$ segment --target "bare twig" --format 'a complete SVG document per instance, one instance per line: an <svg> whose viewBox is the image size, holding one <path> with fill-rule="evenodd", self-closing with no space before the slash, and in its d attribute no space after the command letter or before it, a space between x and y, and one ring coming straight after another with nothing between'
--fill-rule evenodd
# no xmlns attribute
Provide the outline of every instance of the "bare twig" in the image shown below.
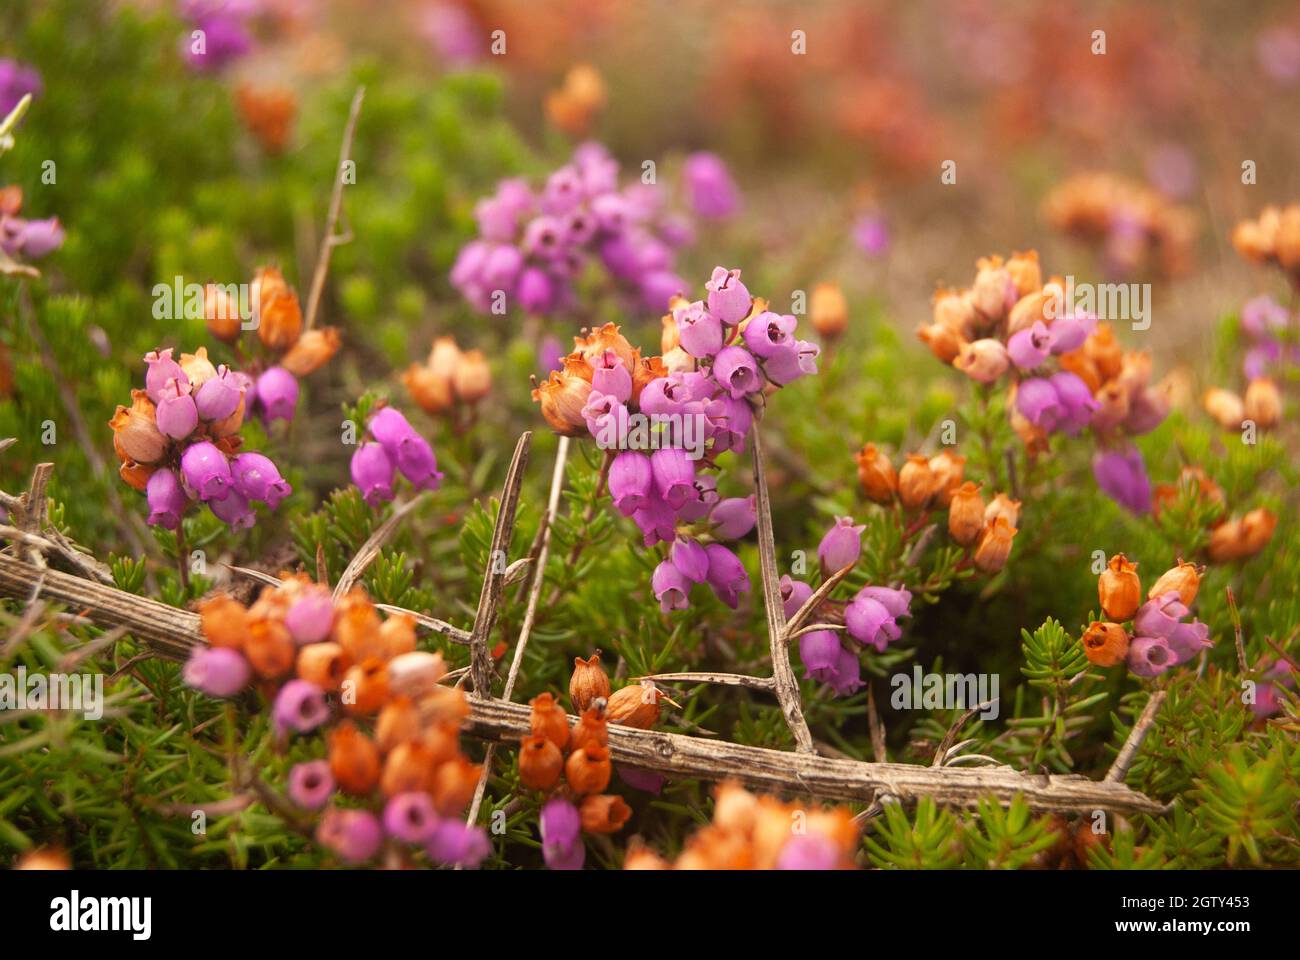
<svg viewBox="0 0 1300 960"><path fill-rule="evenodd" d="M931 766L941 766L949 749L955 741L956 736L965 725L976 713L989 708L994 701L986 701L974 705L962 713L947 730L936 751Z"/></svg>
<svg viewBox="0 0 1300 960"><path fill-rule="evenodd" d="M710 672L679 672L675 673L663 673L631 678L634 682L644 679L674 683L701 683L751 688L770 692L775 690L775 682L772 678L730 673Z"/></svg>
<svg viewBox="0 0 1300 960"><path fill-rule="evenodd" d="M1105 782L1120 783L1124 781L1142 743L1154 723L1156 716L1166 697L1166 691L1161 690L1153 693L1104 778Z"/></svg>
<svg viewBox="0 0 1300 960"><path fill-rule="evenodd" d="M364 97L365 89L363 85L356 90L353 97L340 149L339 159L335 172L325 230L312 279L304 320L304 329L312 329L315 322L332 253L333 248L345 242L349 238L336 234L337 225L341 211L344 180L343 170L350 157L357 122Z"/></svg>
<svg viewBox="0 0 1300 960"><path fill-rule="evenodd" d="M802 713L799 687L790 663L786 637L786 625L778 580L770 502L759 430L756 423L751 433L757 509L757 529L764 602L772 663L774 690L786 721L794 738L797 751L804 754L814 754L813 738Z"/></svg>

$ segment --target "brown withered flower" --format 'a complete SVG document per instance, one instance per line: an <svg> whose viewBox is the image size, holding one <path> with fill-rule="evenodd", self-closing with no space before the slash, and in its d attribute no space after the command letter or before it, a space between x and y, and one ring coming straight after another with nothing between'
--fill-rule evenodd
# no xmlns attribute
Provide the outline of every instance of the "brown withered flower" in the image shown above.
<svg viewBox="0 0 1300 960"><path fill-rule="evenodd" d="M1098 586L1100 606L1109 619L1121 623L1132 619L1142 603L1141 586L1136 564L1129 561L1121 552L1110 558L1107 567L1099 577Z"/></svg>
<svg viewBox="0 0 1300 960"><path fill-rule="evenodd" d="M607 722L645 729L649 729L658 721L660 713L659 701L665 697L650 680L644 680L637 684L629 685L615 692L609 697L605 713Z"/></svg>
<svg viewBox="0 0 1300 960"><path fill-rule="evenodd" d="M849 320L847 299L838 284L826 282L816 284L810 294L809 319L813 327L823 339L830 340L836 339L847 330Z"/></svg>
<svg viewBox="0 0 1300 960"><path fill-rule="evenodd" d="M960 546L970 546L978 540L985 526L985 504L979 492L980 485L972 481L966 481L954 492L949 506L948 527L950 537Z"/></svg>
<svg viewBox="0 0 1300 960"><path fill-rule="evenodd" d="M974 552L973 559L976 568L985 573L996 573L1004 567L1009 555L1017 529L1010 524L1004 516L997 516L983 531Z"/></svg>
<svg viewBox="0 0 1300 960"><path fill-rule="evenodd" d="M899 498L905 508L912 510L918 510L926 506L939 488L939 481L931 467L929 458L921 454L912 454L907 456L907 461L900 470L898 476L898 490Z"/></svg>
<svg viewBox="0 0 1300 960"><path fill-rule="evenodd" d="M565 778L570 788L577 794L594 794L602 792L609 784L612 772L609 750L606 746L593 742L571 752L565 764Z"/></svg>
<svg viewBox="0 0 1300 960"><path fill-rule="evenodd" d="M568 718L563 708L550 693L545 692L530 700L531 712L530 717L531 733L535 736L543 736L552 741L561 750L565 749L569 741L569 729Z"/></svg>
<svg viewBox="0 0 1300 960"><path fill-rule="evenodd" d="M564 757L559 747L545 736L529 736L521 740L519 758L519 777L522 784L533 789L548 790L558 782L564 766Z"/></svg>
<svg viewBox="0 0 1300 960"><path fill-rule="evenodd" d="M583 797L579 805L581 828L584 833L611 834L621 830L631 816L631 810L623 799L617 795L596 794Z"/></svg>
<svg viewBox="0 0 1300 960"><path fill-rule="evenodd" d="M575 656L574 667L569 686L569 694L575 710L578 714L584 713L597 698L609 699L611 688L608 676L600 665L600 652L596 651L586 660Z"/></svg>
<svg viewBox="0 0 1300 960"><path fill-rule="evenodd" d="M1095 665L1103 667L1110 667L1125 660L1129 645L1129 635L1120 624L1112 622L1094 621L1090 625L1081 640L1086 655L1089 661Z"/></svg>
<svg viewBox="0 0 1300 960"><path fill-rule="evenodd" d="M356 795L366 795L374 788L380 778L381 762L378 747L350 721L344 720L330 732L328 757L331 773L342 792Z"/></svg>
<svg viewBox="0 0 1300 960"><path fill-rule="evenodd" d="M868 443L854 457L857 464L859 482L865 496L874 502L886 504L891 502L898 489L898 476L889 458L872 443Z"/></svg>
<svg viewBox="0 0 1300 960"><path fill-rule="evenodd" d="M1192 563L1185 562L1180 558L1177 565L1163 573L1150 588L1147 595L1148 599L1153 599L1171 591L1178 591L1181 604L1190 607L1198 592L1201 574L1204 568Z"/></svg>
<svg viewBox="0 0 1300 960"><path fill-rule="evenodd" d="M603 710L600 705L594 705L583 712L577 725L573 727L570 733L569 744L571 750L575 750L590 742L607 745L608 741L607 723Z"/></svg>

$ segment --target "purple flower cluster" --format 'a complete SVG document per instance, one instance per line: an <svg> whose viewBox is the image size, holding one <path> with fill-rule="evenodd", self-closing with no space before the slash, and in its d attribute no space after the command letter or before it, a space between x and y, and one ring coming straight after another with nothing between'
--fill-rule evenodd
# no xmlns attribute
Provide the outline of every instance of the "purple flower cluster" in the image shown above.
<svg viewBox="0 0 1300 960"><path fill-rule="evenodd" d="M734 216L740 208L740 194L723 160L716 154L709 152L697 152L687 157L683 169L683 179L689 205L696 215L706 219L721 220Z"/></svg>
<svg viewBox="0 0 1300 960"><path fill-rule="evenodd" d="M1137 448L1131 445L1120 449L1099 450L1094 456L1093 467L1094 476L1099 487L1109 498L1133 513L1141 515L1150 512L1152 505L1152 489L1143 457Z"/></svg>
<svg viewBox="0 0 1300 960"><path fill-rule="evenodd" d="M1253 380L1266 376L1278 366L1300 363L1300 347L1284 342L1289 339L1288 330L1291 318L1288 309L1267 295L1262 295L1249 300L1241 309L1241 329L1250 342L1243 359L1243 371L1247 380Z"/></svg>
<svg viewBox="0 0 1300 960"><path fill-rule="evenodd" d="M221 442L237 430L244 407L248 378L222 365L214 368L203 355L193 358L188 371L172 358L172 347L147 354L146 393L154 405L157 431L171 443L176 454L150 475L145 489L150 510L148 523L176 530L190 501L206 502L215 515L235 529L252 527L256 519L251 503L262 500L272 510L293 491L268 456L255 452L231 453L232 444Z"/></svg>
<svg viewBox="0 0 1300 960"><path fill-rule="evenodd" d="M1146 677L1157 676L1172 667L1189 661L1212 645L1207 625L1194 619L1190 622L1182 622L1191 611L1181 602L1179 592L1173 589L1145 602L1134 615L1134 636L1129 645L1127 662L1130 670L1135 674Z"/></svg>
<svg viewBox="0 0 1300 960"><path fill-rule="evenodd" d="M40 96L43 91L43 85L40 73L34 68L9 58L0 58L0 120L4 119L15 108L25 95L30 94L35 98Z"/></svg>
<svg viewBox="0 0 1300 960"><path fill-rule="evenodd" d="M193 69L204 72L217 72L246 54L252 49L252 39L247 22L259 12L260 0L181 0L180 15L189 22L191 29L182 39L182 49L188 63Z"/></svg>
<svg viewBox="0 0 1300 960"><path fill-rule="evenodd" d="M443 817L438 814L429 795L422 792L395 793L388 801L381 818L365 810L333 807L324 812L317 830L316 839L346 863L357 864L373 859L379 852L386 836L401 843L424 847L430 858L442 864L476 869L491 850L484 828L466 825L460 817ZM303 809L318 810L326 804L334 791L334 783L326 761L310 761L296 765L290 773L290 798Z"/></svg>
<svg viewBox="0 0 1300 960"><path fill-rule="evenodd" d="M1048 432L1060 430L1071 436L1077 435L1092 422L1093 415L1101 406L1085 382L1073 372L1062 370L1047 376L1037 376L1020 379L1016 392L1016 408L1030 423ZM1050 328L1040 320L1012 335L1007 342L1007 355L1020 370L1032 370L1044 364L1048 358L1078 349L1095 329L1097 322L1090 314L1057 318Z"/></svg>
<svg viewBox="0 0 1300 960"><path fill-rule="evenodd" d="M393 498L395 477L399 471L419 490L437 490L443 475L438 469L435 454L427 440L420 436L401 413L394 408L385 406L372 415L367 423L370 439L362 442L352 457L350 469L353 483L360 489L367 504L374 507Z"/></svg>
<svg viewBox="0 0 1300 960"><path fill-rule="evenodd" d="M570 801L561 797L554 797L543 806L540 816L540 826L544 859L548 868L554 870L578 870L582 868L585 858L585 846L581 837L581 818L578 810Z"/></svg>
<svg viewBox="0 0 1300 960"><path fill-rule="evenodd" d="M41 259L61 247L64 240L64 231L57 217L29 220L0 212L0 250L10 257L22 257L29 260Z"/></svg>
<svg viewBox="0 0 1300 960"><path fill-rule="evenodd" d="M539 193L521 179L502 180L493 196L479 202L475 211L480 237L462 248L451 270L451 281L471 305L483 312L490 312L501 294L509 305L517 303L528 313L546 315L565 309L574 302L574 283L590 262L597 259L614 281L645 309L661 311L685 285L675 270L676 250L693 239L689 224L663 211L663 193L652 185L637 183L619 189L617 163L603 146L589 142L577 148L571 163L552 173Z"/></svg>
<svg viewBox="0 0 1300 960"><path fill-rule="evenodd" d="M844 608L843 617L847 634L861 646L883 652L889 644L900 639L901 629L896 620L910 616L911 593L907 590L870 585L862 588ZM860 663L856 649L846 648L836 630L817 630L799 637L800 656L805 666L805 678L817 680L830 686L837 695L850 695L862 685ZM819 544L818 554L822 575L826 577L857 561L861 553L861 537L866 526L854 524L851 518L838 516ZM816 591L809 583L784 576L779 584L786 618L793 617Z"/></svg>

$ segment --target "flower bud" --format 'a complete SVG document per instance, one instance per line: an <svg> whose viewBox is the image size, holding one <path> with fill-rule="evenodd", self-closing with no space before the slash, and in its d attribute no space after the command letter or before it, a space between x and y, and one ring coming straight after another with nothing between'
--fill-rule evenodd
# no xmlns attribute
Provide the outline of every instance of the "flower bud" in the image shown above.
<svg viewBox="0 0 1300 960"><path fill-rule="evenodd" d="M215 375L205 380L194 395L198 418L206 422L222 421L234 414L240 403L244 392L244 386L235 374L223 365Z"/></svg>
<svg viewBox="0 0 1300 960"><path fill-rule="evenodd" d="M346 672L342 686L344 709L350 714L356 716L370 715L378 712L389 698L388 674L387 666L381 659L371 657L355 664Z"/></svg>
<svg viewBox="0 0 1300 960"><path fill-rule="evenodd" d="M996 573L1004 567L1011 549L1013 539L1018 531L1010 524L1004 516L998 516L986 526L977 544L973 558L976 568L985 573Z"/></svg>
<svg viewBox="0 0 1300 960"><path fill-rule="evenodd" d="M1244 414L1246 418L1252 420L1262 429L1272 428L1280 422L1282 414L1282 398L1276 383L1272 379L1261 377L1251 381L1246 391L1244 402Z"/></svg>
<svg viewBox="0 0 1300 960"><path fill-rule="evenodd" d="M1089 662L1102 667L1110 667L1126 659L1129 645L1129 636L1120 624L1112 622L1093 621L1080 639Z"/></svg>
<svg viewBox="0 0 1300 960"><path fill-rule="evenodd" d="M290 800L300 809L316 811L324 807L337 787L326 760L314 760L296 764L289 772L287 792Z"/></svg>
<svg viewBox="0 0 1300 960"><path fill-rule="evenodd" d="M435 767L432 754L428 747L418 741L407 741L398 744L389 752L384 762L380 780L380 789L387 798L410 792L426 792L431 790Z"/></svg>
<svg viewBox="0 0 1300 960"><path fill-rule="evenodd" d="M1140 582L1136 565L1127 560L1124 554L1120 553L1110 558L1107 568L1100 577L1098 585L1100 605L1110 620L1122 623L1133 618L1142 602Z"/></svg>
<svg viewBox="0 0 1300 960"><path fill-rule="evenodd" d="M917 331L918 338L925 343L937 359L946 364L953 364L969 343L959 330L947 325L937 323L919 327Z"/></svg>
<svg viewBox="0 0 1300 960"><path fill-rule="evenodd" d="M396 471L396 467L382 445L372 442L359 444L350 461L350 475L355 486L359 488L366 503L374 507L393 498L393 484Z"/></svg>
<svg viewBox="0 0 1300 960"><path fill-rule="evenodd" d="M145 486L149 511L146 523L174 530L178 529L182 521L182 517L187 505L187 497L176 474L171 468L156 468L149 476Z"/></svg>
<svg viewBox="0 0 1300 960"><path fill-rule="evenodd" d="M269 423L277 419L292 422L298 397L299 387L296 378L284 368L279 366L272 366L263 372L256 381L256 396L265 420Z"/></svg>
<svg viewBox="0 0 1300 960"><path fill-rule="evenodd" d="M706 287L709 292L707 302L709 312L718 318L724 325L733 326L738 324L750 313L752 302L751 296L747 288L740 279L741 270L729 270L720 266L714 269Z"/></svg>
<svg viewBox="0 0 1300 960"><path fill-rule="evenodd" d="M201 629L207 642L214 647L241 649L248 632L248 618L246 608L227 594L218 594L199 603L198 610L201 620Z"/></svg>
<svg viewBox="0 0 1300 960"><path fill-rule="evenodd" d="M899 472L898 477L898 489L899 497L904 507L910 510L919 510L925 506L938 489L938 480L931 468L929 458L920 454L911 454Z"/></svg>
<svg viewBox="0 0 1300 960"><path fill-rule="evenodd" d="M611 834L621 829L630 817L631 810L623 799L616 795L596 794L583 797L579 807L582 831L586 833Z"/></svg>
<svg viewBox="0 0 1300 960"><path fill-rule="evenodd" d="M868 443L854 457L857 463L859 483L866 497L877 503L890 503L898 489L898 476L889 458L872 443Z"/></svg>
<svg viewBox="0 0 1300 960"><path fill-rule="evenodd" d="M407 843L424 844L431 840L439 826L440 820L427 793L421 792L409 792L392 795L385 807L383 819L385 830L388 835Z"/></svg>
<svg viewBox="0 0 1300 960"><path fill-rule="evenodd" d="M1239 429L1246 414L1244 402L1237 394L1223 388L1212 388L1204 394L1203 402L1206 412L1225 429L1234 430Z"/></svg>
<svg viewBox="0 0 1300 960"><path fill-rule="evenodd" d="M221 285L210 283L204 287L204 316L208 331L219 340L231 342L239 337L242 321L238 304Z"/></svg>
<svg viewBox="0 0 1300 960"><path fill-rule="evenodd" d="M645 729L649 729L658 721L660 713L659 701L663 695L650 680L644 680L637 684L626 686L613 693L608 700L605 715L607 722Z"/></svg>
<svg viewBox="0 0 1300 960"><path fill-rule="evenodd" d="M190 393L190 385L184 381L172 379L161 389L155 415L158 430L165 436L177 440L181 440L189 436L198 425L198 414L195 402Z"/></svg>
<svg viewBox="0 0 1300 960"><path fill-rule="evenodd" d="M409 697L400 696L391 698L381 710L375 725L375 739L381 753L388 754L400 744L419 741L423 741L435 765L455 755L455 751L444 755L442 749L437 749L430 743L422 740L424 731L418 711Z"/></svg>
<svg viewBox="0 0 1300 960"><path fill-rule="evenodd" d="M852 517L836 517L833 524L819 543L818 556L823 576L828 576L857 561L861 554L861 537L866 525L854 525Z"/></svg>
<svg viewBox="0 0 1300 960"><path fill-rule="evenodd" d="M478 350L464 352L453 376L454 391L458 399L467 404L474 404L486 397L490 393L492 380L490 368L482 351Z"/></svg>
<svg viewBox="0 0 1300 960"><path fill-rule="evenodd" d="M439 765L434 772L432 792L436 809L441 816L448 817L455 816L461 812L474 794L483 768L470 762L462 755Z"/></svg>
<svg viewBox="0 0 1300 960"><path fill-rule="evenodd" d="M447 667L441 654L413 650L394 657L388 664L388 676L389 690L392 695L407 696L417 701L430 694L447 671ZM395 619L390 618L385 627Z"/></svg>
<svg viewBox="0 0 1300 960"><path fill-rule="evenodd" d="M256 452L248 452L237 455L230 463L231 476L235 490L249 500L264 500L270 509L275 509L283 499L291 493L292 489L288 482L282 479L274 462L264 455ZM319 592L317 598L317 617L324 617L323 604ZM301 640L298 642L310 642L324 637L312 637L311 640ZM323 595L328 597L328 590Z"/></svg>
<svg viewBox="0 0 1300 960"><path fill-rule="evenodd" d="M954 492L949 506L948 527L949 533L954 542L963 547L969 547L977 541L983 531L985 523L985 504L979 492L981 486L972 481L966 481Z"/></svg>
<svg viewBox="0 0 1300 960"><path fill-rule="evenodd" d="M119 405L109 424L114 432L114 445L121 458L132 460L140 464L157 464L164 456L168 443L167 439L158 428L156 421L156 408L145 391L133 390L131 408Z"/></svg>
<svg viewBox="0 0 1300 960"><path fill-rule="evenodd" d="M974 341L965 345L953 361L953 366L967 374L971 378L981 383L992 383L1002 376L1008 369L1010 361L1006 348L1001 341L989 338Z"/></svg>
<svg viewBox="0 0 1300 960"><path fill-rule="evenodd" d="M849 319L847 301L839 285L834 283L818 283L812 290L809 308L809 319L813 327L824 339L831 340L843 334L847 328Z"/></svg>
<svg viewBox="0 0 1300 960"><path fill-rule="evenodd" d="M937 483L935 498L936 505L945 508L949 506L954 493L963 481L965 457L946 450L929 459L929 465Z"/></svg>
<svg viewBox="0 0 1300 960"><path fill-rule="evenodd" d="M569 729L568 718L562 707L550 693L543 693L530 700L530 728L533 736L542 736L550 740L561 750L565 749L569 740Z"/></svg>
<svg viewBox="0 0 1300 960"><path fill-rule="evenodd" d="M296 377L304 377L323 367L337 352L340 346L340 334L336 327L306 330L293 344L280 360L280 365Z"/></svg>
<svg viewBox="0 0 1300 960"><path fill-rule="evenodd" d="M985 509L984 518L985 525L990 524L999 516L1005 518L1009 526L1015 527L1018 523L1021 501L1013 499L1004 493L998 493Z"/></svg>
<svg viewBox="0 0 1300 960"><path fill-rule="evenodd" d="M564 766L564 758L559 747L545 736L531 736L521 739L519 759L519 779L524 786L545 791L551 789L558 781Z"/></svg>
<svg viewBox="0 0 1300 960"><path fill-rule="evenodd" d="M359 864L371 859L378 853L383 841L383 830L377 818L365 810L330 808L322 817L316 832L316 838L319 843L333 852L347 864Z"/></svg>
<svg viewBox="0 0 1300 960"><path fill-rule="evenodd" d="M432 416L438 416L452 408L455 398L452 380L438 376L426 366L412 364L402 375L402 379L411 397L421 409Z"/></svg>
<svg viewBox="0 0 1300 960"><path fill-rule="evenodd" d="M598 698L608 699L611 693L611 686L608 676L600 665L600 655L598 650L585 660L575 656L574 667L569 686L570 697L576 713L582 715L591 707L593 701Z"/></svg>
<svg viewBox="0 0 1300 960"><path fill-rule="evenodd" d="M363 796L371 792L379 780L381 768L380 755L377 747L370 739L360 732L351 720L343 720L331 731L328 738L328 757L330 770L340 790L353 795Z"/></svg>
<svg viewBox="0 0 1300 960"><path fill-rule="evenodd" d="M1191 606L1199 590L1200 576L1203 569L1194 564L1185 562L1180 560L1178 564L1161 575L1148 591L1147 599L1153 599L1171 591L1178 592L1181 602L1186 606Z"/></svg>
<svg viewBox="0 0 1300 960"><path fill-rule="evenodd" d="M273 707L273 724L278 735L283 736L290 731L302 733L309 732L328 720L330 713L324 690L309 681L301 679L292 679L279 688Z"/></svg>
<svg viewBox="0 0 1300 960"><path fill-rule="evenodd" d="M1271 539L1278 521L1276 515L1266 508L1258 508L1247 513L1242 520L1242 540L1241 547L1244 556L1251 556L1262 551Z"/></svg>
<svg viewBox="0 0 1300 960"><path fill-rule="evenodd" d="M569 743L570 750L576 750L589 743L596 743L603 746L608 744L608 736L607 725L602 704L590 707L582 713L578 723L570 732Z"/></svg>
<svg viewBox="0 0 1300 960"><path fill-rule="evenodd" d="M268 297L266 286L259 291L258 306L259 319L257 329L259 339L270 349L280 352L288 351L298 340L302 331L302 313L296 293L285 286L277 289Z"/></svg>
<svg viewBox="0 0 1300 960"><path fill-rule="evenodd" d="M972 289L975 307L986 320L995 321L1003 318L1016 296L1016 289L1010 273L1003 265L1000 257L981 258L978 264L978 272Z"/></svg>
<svg viewBox="0 0 1300 960"><path fill-rule="evenodd" d="M187 382L187 377L180 365L172 358L173 347L149 352L144 358L147 365L146 380L146 394L154 403L158 402L163 388L169 380L176 379Z"/></svg>
<svg viewBox="0 0 1300 960"><path fill-rule="evenodd" d="M353 665L351 659L339 644L331 642L306 643L297 650L296 672L300 678L308 680L327 691L339 690L348 669Z"/></svg>
<svg viewBox="0 0 1300 960"><path fill-rule="evenodd" d="M1018 297L1022 298L1041 290L1043 282L1042 272L1037 251L1031 250L1024 252L1015 252L1006 262L1006 268Z"/></svg>
<svg viewBox="0 0 1300 960"><path fill-rule="evenodd" d="M221 647L195 647L183 669L182 676L186 684L210 696L222 698L232 697L246 686L250 677L249 663L237 650Z"/></svg>
<svg viewBox="0 0 1300 960"><path fill-rule="evenodd" d="M608 786L612 773L612 768L608 747L591 742L570 754L565 764L565 774L568 785L577 794L593 794L600 793Z"/></svg>

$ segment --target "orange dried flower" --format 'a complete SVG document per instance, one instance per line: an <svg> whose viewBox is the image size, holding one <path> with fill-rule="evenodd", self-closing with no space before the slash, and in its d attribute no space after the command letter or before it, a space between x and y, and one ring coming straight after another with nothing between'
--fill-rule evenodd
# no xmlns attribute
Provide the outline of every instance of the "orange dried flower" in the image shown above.
<svg viewBox="0 0 1300 960"><path fill-rule="evenodd" d="M297 649L288 630L281 620L261 617L249 619L247 632L242 649L251 666L259 676L269 678L280 677L294 667Z"/></svg>
<svg viewBox="0 0 1300 960"><path fill-rule="evenodd" d="M521 783L528 787L541 790L548 790L557 783L564 767L564 757L559 747L551 740L544 736L531 736L521 739L519 759L519 775Z"/></svg>
<svg viewBox="0 0 1300 960"><path fill-rule="evenodd" d="M925 343L935 357L943 363L952 365L969 342L960 331L951 326L936 323L919 327L917 331L918 338Z"/></svg>
<svg viewBox="0 0 1300 960"><path fill-rule="evenodd" d="M572 752L565 763L565 774L568 785L576 794L593 794L602 792L609 784L612 772L612 768L608 747L595 743L588 743L579 749Z"/></svg>
<svg viewBox="0 0 1300 960"><path fill-rule="evenodd" d="M1124 554L1120 553L1110 558L1106 569L1099 578L1098 587L1100 604L1109 619L1118 622L1128 621L1135 615L1142 602L1140 579L1137 573L1137 565L1128 561Z"/></svg>
<svg viewBox="0 0 1300 960"><path fill-rule="evenodd" d="M298 108L297 98L292 90L280 87L264 89L257 89L242 83L236 91L236 102L243 122L267 152L274 154L282 153L287 147L292 131Z"/></svg>
<svg viewBox="0 0 1300 960"><path fill-rule="evenodd" d="M218 594L199 603L198 610L201 620L201 629L210 646L241 649L249 629L247 609L227 594Z"/></svg>
<svg viewBox="0 0 1300 960"><path fill-rule="evenodd" d="M949 506L948 527L949 533L954 542L961 546L969 546L975 543L982 533L985 523L985 504L979 492L981 486L972 481L966 481L954 492Z"/></svg>
<svg viewBox="0 0 1300 960"><path fill-rule="evenodd" d="M335 605L335 637L356 663L373 658L383 659L386 653L385 646L379 634L381 622L378 612L364 590L359 587L355 587Z"/></svg>
<svg viewBox="0 0 1300 960"><path fill-rule="evenodd" d="M1014 537L1018 531L1008 521L1005 516L998 516L986 526L975 549L973 557L976 568L985 573L996 573L1004 567L1010 552Z"/></svg>
<svg viewBox="0 0 1300 960"><path fill-rule="evenodd" d="M839 285L834 283L825 282L816 284L811 292L809 308L809 319L814 329L825 339L834 339L845 333L849 321L847 300Z"/></svg>
<svg viewBox="0 0 1300 960"><path fill-rule="evenodd" d="M552 371L548 379L532 392L532 399L540 404L542 415L555 432L563 436L579 436L589 433L582 412L591 391L591 382L580 375L581 365L566 359L563 371Z"/></svg>
<svg viewBox="0 0 1300 960"><path fill-rule="evenodd" d="M351 659L341 645L330 641L303 645L297 651L297 675L326 691L335 691L339 689L352 663Z"/></svg>
<svg viewBox="0 0 1300 960"><path fill-rule="evenodd" d="M350 720L344 720L339 723L329 735L329 763L331 772L340 789L346 793L357 795L369 794L379 780L381 767L379 750L371 740L358 730Z"/></svg>
<svg viewBox="0 0 1300 960"><path fill-rule="evenodd" d="M457 756L451 760L438 765L434 774L432 793L436 811L443 816L454 816L461 812L474 794L482 770L481 766L472 763L462 756Z"/></svg>
<svg viewBox="0 0 1300 960"><path fill-rule="evenodd" d="M448 671L441 653L432 653L425 651L412 651L400 655L387 662L389 694L408 696L416 700L421 700L433 692Z"/></svg>
<svg viewBox="0 0 1300 960"><path fill-rule="evenodd" d="M340 334L337 328L328 327L304 331L280 359L279 365L298 377L304 377L323 367L337 352L341 344Z"/></svg>
<svg viewBox="0 0 1300 960"><path fill-rule="evenodd" d="M208 331L216 338L228 342L237 339L241 330L242 318L236 298L231 296L227 288L215 283L208 283L204 289L204 316Z"/></svg>
<svg viewBox="0 0 1300 960"><path fill-rule="evenodd" d="M1276 383L1272 379L1264 377L1252 380L1246 390L1244 401L1244 413L1246 418L1252 420L1262 429L1269 429L1276 426L1282 418L1282 398Z"/></svg>
<svg viewBox="0 0 1300 960"><path fill-rule="evenodd" d="M341 700L346 711L355 716L361 716L373 714L379 711L389 698L388 672L386 664L381 659L372 657L355 664L348 670L341 686L342 694Z"/></svg>
<svg viewBox="0 0 1300 960"><path fill-rule="evenodd" d="M569 689L571 701L577 713L581 714L588 709L597 698L609 699L611 688L608 676L600 665L600 655L598 650L586 660L575 656L574 669L570 680Z"/></svg>
<svg viewBox="0 0 1300 960"><path fill-rule="evenodd" d="M532 735L545 737L563 751L569 742L569 727L567 715L562 707L550 693L543 693L530 700L531 711L530 722Z"/></svg>
<svg viewBox="0 0 1300 960"><path fill-rule="evenodd" d="M379 629L379 639L384 649L384 658L390 659L415 651L416 645L415 619L408 614L390 614L382 623Z"/></svg>
<svg viewBox="0 0 1300 960"><path fill-rule="evenodd" d="M109 424L114 432L114 446L120 460L134 460L137 464L154 464L163 459L169 442L156 426L155 407L144 390L133 390L131 407L118 405L115 413Z"/></svg>
<svg viewBox="0 0 1300 960"><path fill-rule="evenodd" d="M998 493L985 509L984 520L986 524L990 524L998 517L1004 517L1010 526L1014 527L1018 524L1021 501L1013 499L1004 493Z"/></svg>
<svg viewBox="0 0 1300 960"><path fill-rule="evenodd" d="M409 697L394 697L381 709L375 728L376 741L381 752L388 753L401 744L420 740L423 734L419 714ZM426 748L435 764L450 757L440 756L426 740Z"/></svg>
<svg viewBox="0 0 1300 960"><path fill-rule="evenodd" d="M611 834L621 830L631 815L631 810L623 799L616 795L596 794L583 797L579 806L581 829L585 833Z"/></svg>
<svg viewBox="0 0 1300 960"><path fill-rule="evenodd" d="M889 458L872 443L868 443L853 457L857 463L859 482L865 496L874 502L881 503L890 503L898 489L898 476Z"/></svg>
<svg viewBox="0 0 1300 960"><path fill-rule="evenodd" d="M639 684L627 686L613 693L608 700L605 712L606 722L645 729L649 729L658 721L660 713L659 700L664 696L655 686L652 681L644 680Z"/></svg>
<svg viewBox="0 0 1300 960"><path fill-rule="evenodd" d="M407 792L426 792L431 790L435 766L433 755L429 748L419 741L408 741L397 744L388 754L384 764L380 783L381 791L388 797Z"/></svg>
<svg viewBox="0 0 1300 960"><path fill-rule="evenodd" d="M1180 602L1189 607L1195 599L1199 588L1200 576L1203 569L1194 564L1185 562L1180 559L1178 564L1161 575L1148 591L1147 599L1154 599L1170 591L1178 591Z"/></svg>
<svg viewBox="0 0 1300 960"><path fill-rule="evenodd" d="M936 506L948 507L956 490L963 481L965 457L945 450L928 460L937 485L934 497Z"/></svg>
<svg viewBox="0 0 1300 960"><path fill-rule="evenodd" d="M129 459L122 462L119 467L119 474L122 480L139 492L146 492L149 479L158 468L156 465L143 465Z"/></svg>
<svg viewBox="0 0 1300 960"><path fill-rule="evenodd" d="M939 482L930 465L929 458L921 454L911 454L899 472L898 477L898 491L900 500L907 509L916 510L923 508L938 490Z"/></svg>
<svg viewBox="0 0 1300 960"><path fill-rule="evenodd" d="M1097 666L1110 667L1124 660L1127 655L1130 639L1128 634L1120 624L1112 622L1094 621L1090 625L1081 639L1087 659Z"/></svg>

